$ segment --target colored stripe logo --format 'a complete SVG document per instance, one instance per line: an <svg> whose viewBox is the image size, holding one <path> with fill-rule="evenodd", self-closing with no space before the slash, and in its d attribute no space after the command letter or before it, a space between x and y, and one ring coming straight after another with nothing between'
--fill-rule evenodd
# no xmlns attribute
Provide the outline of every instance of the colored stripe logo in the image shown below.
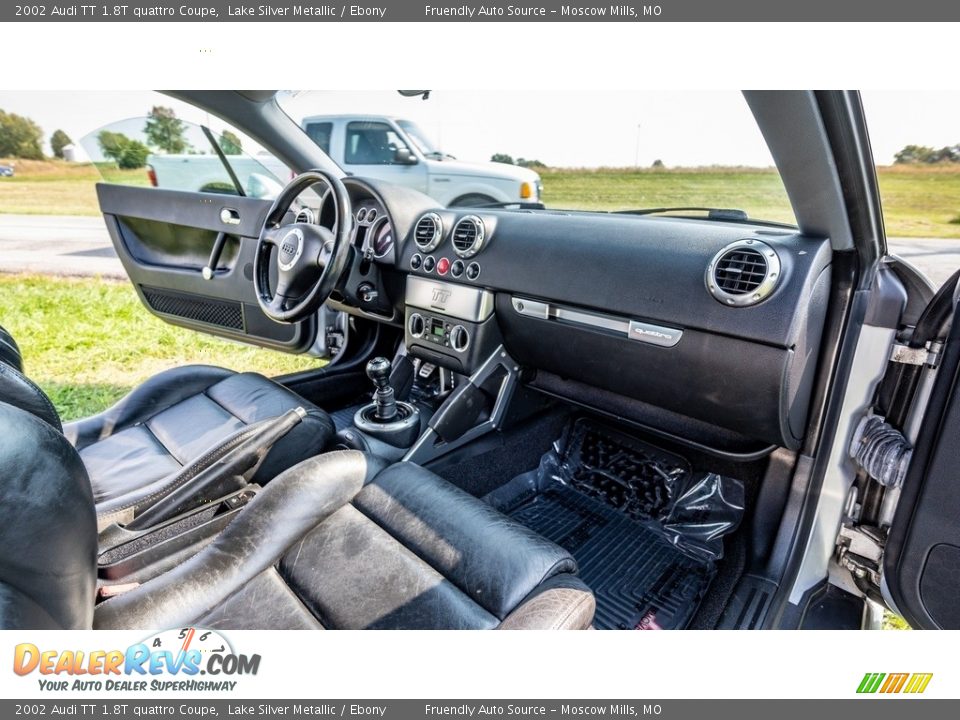
<svg viewBox="0 0 960 720"><path fill-rule="evenodd" d="M933 677L933 673L871 673L867 672L864 676L856 691L859 694L919 694L924 692Z"/></svg>

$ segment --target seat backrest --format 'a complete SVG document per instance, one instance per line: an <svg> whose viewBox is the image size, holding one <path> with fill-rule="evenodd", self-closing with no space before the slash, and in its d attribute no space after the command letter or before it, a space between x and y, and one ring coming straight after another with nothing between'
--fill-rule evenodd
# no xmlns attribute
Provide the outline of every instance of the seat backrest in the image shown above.
<svg viewBox="0 0 960 720"><path fill-rule="evenodd" d="M0 325L0 402L4 402L27 411L45 421L57 430L62 431L61 420L53 405L45 393L23 373L23 362L19 347L9 332Z"/></svg>
<svg viewBox="0 0 960 720"><path fill-rule="evenodd" d="M57 429L26 410L5 402L0 402L0 582L0 629L90 629L92 625L96 586L97 558L97 529L92 489L83 464L77 452Z"/></svg>

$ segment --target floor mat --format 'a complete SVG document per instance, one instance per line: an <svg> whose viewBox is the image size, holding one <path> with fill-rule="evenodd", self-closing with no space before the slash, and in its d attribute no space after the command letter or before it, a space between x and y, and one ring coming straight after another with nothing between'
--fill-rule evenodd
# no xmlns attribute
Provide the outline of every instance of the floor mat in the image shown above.
<svg viewBox="0 0 960 720"><path fill-rule="evenodd" d="M517 477L485 496L486 501L522 524L567 549L578 561L580 578L593 590L597 601L595 626L604 629L675 629L687 626L707 593L724 552L724 538L737 528L743 515L744 491L740 481L703 470L693 471L687 460L592 419L576 418L563 435L542 458L538 468Z"/></svg>
<svg viewBox="0 0 960 720"><path fill-rule="evenodd" d="M580 568L579 577L594 591L597 607L594 625L600 629L673 629L686 627L707 589L713 574L713 565L688 558L660 535L607 506L569 487L557 485L524 500L506 512L514 519L567 549L576 559Z"/></svg>

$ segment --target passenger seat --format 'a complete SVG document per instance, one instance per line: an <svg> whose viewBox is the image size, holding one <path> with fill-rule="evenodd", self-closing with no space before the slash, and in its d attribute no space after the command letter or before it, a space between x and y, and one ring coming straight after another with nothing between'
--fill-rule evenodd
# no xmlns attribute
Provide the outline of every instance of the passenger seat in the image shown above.
<svg viewBox="0 0 960 720"><path fill-rule="evenodd" d="M595 607L593 594L575 575L578 565L568 552L419 466L404 462L387 467L382 461L356 451L331 452L299 463L270 481L210 544L171 571L94 607L97 542L93 499L82 463L74 448L48 424L15 407L0 402L0 464L8 473L0 495L0 542L10 560L0 567L0 628L140 629L194 625L222 629L584 629L590 627Z"/></svg>

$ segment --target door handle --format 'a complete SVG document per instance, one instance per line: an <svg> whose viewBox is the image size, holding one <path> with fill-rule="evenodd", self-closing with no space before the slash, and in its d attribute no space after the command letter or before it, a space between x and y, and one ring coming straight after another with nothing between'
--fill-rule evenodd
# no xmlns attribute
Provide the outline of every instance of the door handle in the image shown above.
<svg viewBox="0 0 960 720"><path fill-rule="evenodd" d="M225 245L227 237L225 233L221 232L216 238L207 265L203 267L201 272L204 279L211 280L215 275L219 261L221 255Z"/></svg>
<svg viewBox="0 0 960 720"><path fill-rule="evenodd" d="M222 223L229 225L239 225L241 221L239 211L233 208L223 207L220 212L220 219Z"/></svg>

